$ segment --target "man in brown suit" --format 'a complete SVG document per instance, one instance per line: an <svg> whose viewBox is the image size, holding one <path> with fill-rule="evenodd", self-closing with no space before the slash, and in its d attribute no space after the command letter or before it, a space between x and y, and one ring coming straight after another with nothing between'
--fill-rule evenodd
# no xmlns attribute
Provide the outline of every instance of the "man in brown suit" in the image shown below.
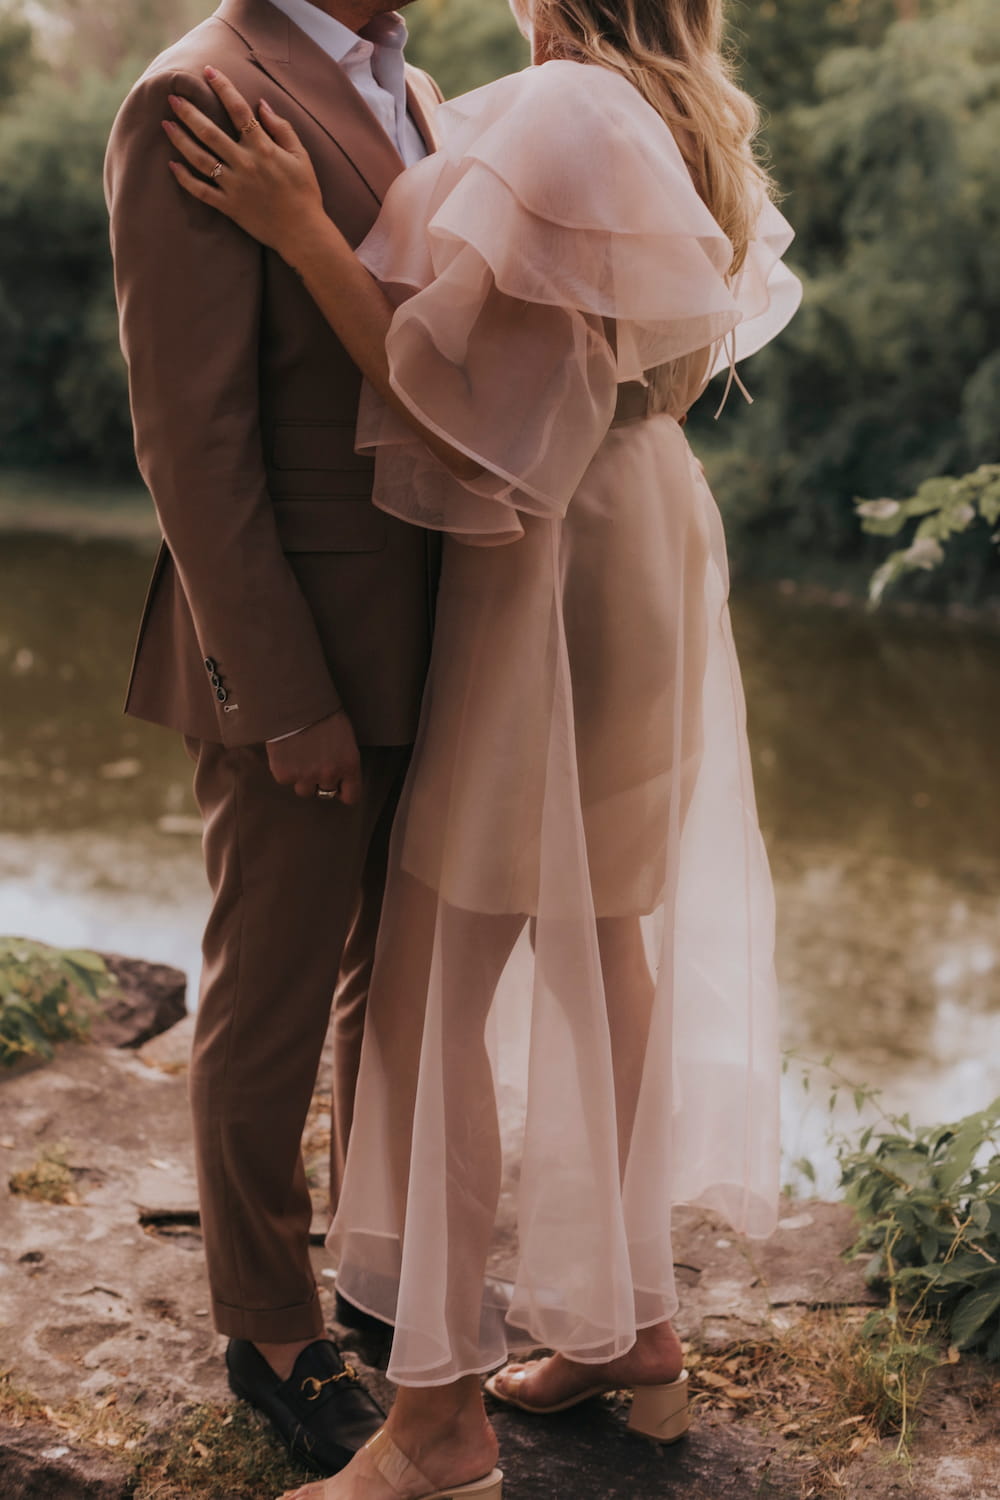
<svg viewBox="0 0 1000 1500"><path fill-rule="evenodd" d="M268 96L298 131L314 162L329 213L354 245L366 236L393 177L432 146L430 119L440 94L427 76L402 65L403 25L381 0L225 0L217 13L155 60L127 98L111 134L106 175L123 345L129 369L138 463L156 504L164 535L139 636L126 711L182 732L192 755L212 891L191 1082L203 1229L216 1326L230 1338L227 1359L232 1387L268 1413L296 1452L327 1472L342 1467L380 1424L381 1413L328 1342L307 1248L312 1209L299 1146L337 986L331 1177L336 1195L352 1115L366 988L382 891L390 826L416 725L430 642L435 556L425 535L371 506L372 461L353 452L360 375L289 267L222 216L180 191L169 170L169 95L185 96L224 124L204 66L221 67L251 101Z"/></svg>

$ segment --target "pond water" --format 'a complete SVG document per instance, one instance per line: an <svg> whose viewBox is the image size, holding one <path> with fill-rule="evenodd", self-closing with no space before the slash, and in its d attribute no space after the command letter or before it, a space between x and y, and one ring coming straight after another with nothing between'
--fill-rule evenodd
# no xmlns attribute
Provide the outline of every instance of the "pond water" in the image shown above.
<svg viewBox="0 0 1000 1500"><path fill-rule="evenodd" d="M1000 728L1000 637L972 626L801 603L778 592L736 591L733 614L746 682L761 815L778 889L785 1041L794 1056L787 1079L785 1129L788 1158L810 1157L826 1190L835 1179L827 1136L828 1072L813 1065L807 1093L799 1060L831 1058L836 1075L883 1090L883 1105L928 1123L985 1106L1000 1090L1000 807L996 778ZM40 528L0 532L0 932L22 932L60 944L97 946L179 964L196 983L200 931L207 904L187 758L175 735L121 717L122 692L153 550L152 517L132 504L98 513L79 503L32 508L29 496L8 497L0 521ZM853 1106L842 1096L834 1114L840 1125L853 1123Z"/></svg>

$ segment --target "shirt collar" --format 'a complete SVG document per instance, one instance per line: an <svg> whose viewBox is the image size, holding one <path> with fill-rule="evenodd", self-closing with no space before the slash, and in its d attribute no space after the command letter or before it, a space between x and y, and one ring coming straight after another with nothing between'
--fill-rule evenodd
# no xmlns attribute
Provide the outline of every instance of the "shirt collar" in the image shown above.
<svg viewBox="0 0 1000 1500"><path fill-rule="evenodd" d="M308 0L271 0L272 4L284 14L337 63L342 63L360 40L367 40L371 45L402 50L407 38L407 28L401 16L392 12L376 16L365 28L362 37Z"/></svg>

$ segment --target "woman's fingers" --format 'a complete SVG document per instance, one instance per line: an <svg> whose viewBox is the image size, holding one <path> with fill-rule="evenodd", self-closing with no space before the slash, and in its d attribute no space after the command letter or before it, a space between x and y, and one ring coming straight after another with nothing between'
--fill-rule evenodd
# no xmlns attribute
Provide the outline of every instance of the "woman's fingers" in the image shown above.
<svg viewBox="0 0 1000 1500"><path fill-rule="evenodd" d="M254 134L257 128L254 114L248 103L223 72L209 66L204 69L206 78L222 104L233 124L244 138L248 138Z"/></svg>
<svg viewBox="0 0 1000 1500"><path fill-rule="evenodd" d="M163 126L173 146L181 153L188 163L205 176L211 176L219 158L213 156L207 151L189 134L173 121L164 121Z"/></svg>
<svg viewBox="0 0 1000 1500"><path fill-rule="evenodd" d="M300 139L291 124L280 116L266 100L261 100L260 109L261 118L269 134L279 147L294 154L301 154L305 151Z"/></svg>
<svg viewBox="0 0 1000 1500"><path fill-rule="evenodd" d="M208 118L204 113L188 100L176 95L169 95L169 103L176 116L213 156L213 160L221 161L227 165L231 164L238 146L228 134Z"/></svg>
<svg viewBox="0 0 1000 1500"><path fill-rule="evenodd" d="M193 197L216 208L231 219L233 216L223 194L216 188L195 175L184 163L171 161L169 165L173 174L182 187Z"/></svg>

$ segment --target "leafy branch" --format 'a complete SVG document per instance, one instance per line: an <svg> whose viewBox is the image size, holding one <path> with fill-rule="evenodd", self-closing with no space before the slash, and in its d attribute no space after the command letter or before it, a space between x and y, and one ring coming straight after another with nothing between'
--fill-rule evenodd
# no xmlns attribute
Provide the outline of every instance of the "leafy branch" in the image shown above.
<svg viewBox="0 0 1000 1500"><path fill-rule="evenodd" d="M826 1058L816 1061L785 1053L785 1068L793 1061L803 1067L803 1086L808 1092L817 1072L829 1086L828 1108L832 1119L842 1094L850 1094L857 1111L872 1110L877 1117L858 1133L829 1132L840 1169L840 1184L859 1221L859 1234L851 1254L867 1254L866 1279L885 1290L888 1301L886 1314L904 1341L914 1329L922 1341L926 1318L934 1319L947 1335L955 1358L961 1350L974 1350L1000 1363L1000 1097L987 1107L948 1124L915 1127L908 1116L889 1113L881 1106L879 1090L854 1084ZM816 1180L812 1164L806 1158L794 1164L811 1182Z"/></svg>
<svg viewBox="0 0 1000 1500"><path fill-rule="evenodd" d="M866 533L883 536L897 536L912 519L918 522L908 545L894 550L874 573L868 587L871 604L877 605L890 585L909 573L932 570L943 561L947 542L981 521L993 529L1000 520L1000 464L987 464L964 476L932 478L924 482L913 496L903 500L883 499L854 501ZM993 531L990 538L992 545L1000 544L1000 532Z"/></svg>

